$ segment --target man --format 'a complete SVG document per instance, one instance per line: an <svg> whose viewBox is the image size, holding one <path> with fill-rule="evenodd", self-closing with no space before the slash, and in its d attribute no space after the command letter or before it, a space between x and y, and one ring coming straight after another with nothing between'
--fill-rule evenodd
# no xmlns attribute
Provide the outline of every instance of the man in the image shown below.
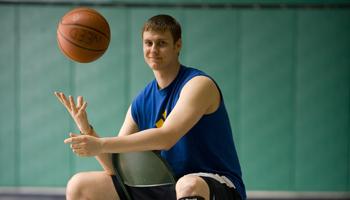
<svg viewBox="0 0 350 200"><path fill-rule="evenodd" d="M214 199L222 200L229 199L246 199L245 188L241 176L241 170L234 144L229 120L220 90L214 81L202 71L180 65L179 56L182 45L181 34L181 27L175 19L167 15L158 15L148 19L143 28L142 35L144 59L154 73L155 79L151 82L136 96L128 110L123 124L117 137L105 138L100 138L89 123L86 113L87 104L82 97L77 97L77 105L71 96L67 99L63 93L54 93L71 114L82 134L70 134L70 138L66 139L64 143L70 143L73 152L79 156L95 156L104 169L104 172L87 172L79 173L72 177L67 186L67 199L121 199L115 188L115 174L111 159L111 153L152 150L161 150L162 157L166 159L178 180L175 187L177 199L205 200Z"/></svg>

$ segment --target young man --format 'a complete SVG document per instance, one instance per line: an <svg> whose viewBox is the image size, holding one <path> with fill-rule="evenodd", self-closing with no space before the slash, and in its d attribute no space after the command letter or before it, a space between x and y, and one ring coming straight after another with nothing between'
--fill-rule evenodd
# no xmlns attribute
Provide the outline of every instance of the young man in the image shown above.
<svg viewBox="0 0 350 200"><path fill-rule="evenodd" d="M63 93L54 93L71 114L82 134L72 134L64 143L70 143L73 152L79 156L95 156L104 169L104 172L87 172L79 173L72 177L67 186L67 199L120 199L114 185L115 181L113 165L111 159L111 153L152 150L161 150L161 156L166 159L178 179L175 189L177 199L205 200L214 199L222 200L246 199L245 188L241 176L241 170L234 144L230 124L221 93L215 82L207 75L201 71L181 65L179 61L179 54L182 46L181 33L181 27L175 19L167 15L158 15L148 19L143 28L142 35L144 59L154 73L155 79L144 88L133 101L126 115L125 120L117 137L105 138L100 138L89 124L86 112L87 103L79 96L76 104L71 96L67 99Z"/></svg>

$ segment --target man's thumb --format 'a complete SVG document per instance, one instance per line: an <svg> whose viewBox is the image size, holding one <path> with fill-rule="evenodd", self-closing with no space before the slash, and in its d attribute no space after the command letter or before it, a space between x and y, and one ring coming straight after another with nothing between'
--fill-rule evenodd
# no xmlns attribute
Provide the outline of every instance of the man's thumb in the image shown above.
<svg viewBox="0 0 350 200"><path fill-rule="evenodd" d="M79 135L80 134L70 133L70 135L69 133L70 137L78 137Z"/></svg>

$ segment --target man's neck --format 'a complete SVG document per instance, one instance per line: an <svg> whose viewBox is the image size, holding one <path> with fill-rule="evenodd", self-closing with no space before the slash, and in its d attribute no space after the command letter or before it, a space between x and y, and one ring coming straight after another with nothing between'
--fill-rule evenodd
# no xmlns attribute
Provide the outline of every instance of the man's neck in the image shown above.
<svg viewBox="0 0 350 200"><path fill-rule="evenodd" d="M154 74L159 88L162 89L168 86L176 77L179 72L180 68L180 63L178 63L172 67L166 68L168 69L154 71Z"/></svg>

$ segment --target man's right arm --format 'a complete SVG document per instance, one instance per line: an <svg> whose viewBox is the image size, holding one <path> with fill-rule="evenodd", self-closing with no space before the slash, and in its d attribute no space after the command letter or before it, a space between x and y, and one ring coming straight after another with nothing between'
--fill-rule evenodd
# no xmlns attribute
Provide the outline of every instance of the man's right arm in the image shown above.
<svg viewBox="0 0 350 200"><path fill-rule="evenodd" d="M135 122L132 117L131 112L131 107L129 107L123 124L119 132L118 137L121 137L132 134L139 131L137 124ZM112 158L112 154L110 153L104 153L97 156L96 157L96 158L102 167L105 171L107 173L111 175L115 174L115 171L113 165ZM98 137L97 133L94 132L93 134Z"/></svg>

